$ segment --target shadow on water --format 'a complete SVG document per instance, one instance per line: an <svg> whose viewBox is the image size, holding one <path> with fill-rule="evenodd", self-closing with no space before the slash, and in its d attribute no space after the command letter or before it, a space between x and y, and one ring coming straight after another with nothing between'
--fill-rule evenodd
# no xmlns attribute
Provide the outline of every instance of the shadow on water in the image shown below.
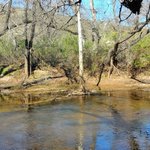
<svg viewBox="0 0 150 150"><path fill-rule="evenodd" d="M0 95L0 107L1 111L0 116L0 120L1 124L0 129L0 148L7 150L11 149L20 150L18 149L47 150L51 149L58 150L121 150L145 150L150 149L150 101L148 93L141 91L118 91L116 92L109 92L107 95L97 96L77 97L66 101L61 101L52 105L49 103L39 107L32 105L41 101L50 99L50 95L34 95L28 94ZM23 111L19 108L25 109L28 111Z"/></svg>

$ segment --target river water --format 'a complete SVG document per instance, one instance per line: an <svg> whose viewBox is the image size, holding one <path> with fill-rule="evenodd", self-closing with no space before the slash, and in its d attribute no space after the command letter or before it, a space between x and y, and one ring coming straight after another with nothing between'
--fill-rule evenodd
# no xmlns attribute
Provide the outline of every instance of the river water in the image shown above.
<svg viewBox="0 0 150 150"><path fill-rule="evenodd" d="M141 90L117 91L107 92L99 96L76 97L53 103L49 103L41 106L35 105L31 110L26 111L26 106L24 103L24 95L0 95L0 150L149 150L150 148L150 89L143 89ZM42 96L44 95L36 96L35 101L44 97L44 99L49 99L50 95Z"/></svg>

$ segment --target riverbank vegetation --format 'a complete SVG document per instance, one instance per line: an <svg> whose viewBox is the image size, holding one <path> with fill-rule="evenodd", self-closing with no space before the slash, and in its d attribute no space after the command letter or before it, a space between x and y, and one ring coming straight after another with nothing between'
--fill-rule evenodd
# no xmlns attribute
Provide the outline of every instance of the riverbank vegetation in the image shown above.
<svg viewBox="0 0 150 150"><path fill-rule="evenodd" d="M104 16L101 12L97 11L92 0L90 1L91 5L91 12L84 8L84 4L78 5L77 3L71 2L70 3L61 1L56 4L36 1L23 3L19 5L15 5L12 0L7 3L3 2L0 7L1 16L0 39L0 84L1 89L7 89L14 88L21 89L30 88L33 84L35 89L41 84L47 86L49 80L53 80L51 84L62 85L65 90L69 90L70 86L74 90L80 88L80 83L82 86L82 91L87 92L87 94L89 86L91 91L94 85L100 86L101 78L105 79L108 75L108 81L113 82L112 75L123 80L128 77L144 84L150 84L149 78L150 74L150 54L149 50L150 46L149 23L150 19L150 9L148 6L148 2L144 1L141 8L140 15L131 14L133 15L131 17L127 17L130 10L124 8L123 13L119 12L119 8L120 4L114 1L110 1L110 6L111 8L107 13L111 15L102 19L102 17L98 18L99 15ZM77 22L78 12L81 12L82 36L82 41L83 45L82 57L80 57L78 41L79 30L78 30ZM82 64L84 69L83 76L79 74ZM90 13L93 17L85 17L86 13ZM79 64L79 58L83 58L83 65L81 60ZM124 21L119 17L126 17ZM52 90L51 88L47 88L47 90ZM140 75L141 79L138 78Z"/></svg>

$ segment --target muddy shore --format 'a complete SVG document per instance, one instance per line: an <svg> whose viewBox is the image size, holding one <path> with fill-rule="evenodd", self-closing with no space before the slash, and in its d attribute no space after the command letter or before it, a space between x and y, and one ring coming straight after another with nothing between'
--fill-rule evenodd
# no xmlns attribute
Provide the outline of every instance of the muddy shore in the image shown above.
<svg viewBox="0 0 150 150"><path fill-rule="evenodd" d="M56 94L63 95L67 95L72 93L76 94L80 94L80 85L78 84L68 84L67 78L61 74L59 73L55 73L51 74L50 73L51 77L49 77L49 72L43 71L38 71L33 74L29 79L24 80L23 74L20 70L20 72L17 72L17 74L13 74L0 78L0 92L3 93L20 93L20 92L41 94L42 93L50 93L53 95L58 95ZM97 77L93 77L85 76L85 86L87 90L88 91L92 93L99 93L105 91L123 90L136 89L142 89L147 88L145 89L150 89L150 76L142 76L138 77L139 80L144 82L144 83L134 80L126 76L118 76L114 75L110 78L106 77L108 76L103 76L99 86L96 86L97 81ZM42 82L36 83L39 79L43 79ZM22 82L23 82L29 86L22 86Z"/></svg>

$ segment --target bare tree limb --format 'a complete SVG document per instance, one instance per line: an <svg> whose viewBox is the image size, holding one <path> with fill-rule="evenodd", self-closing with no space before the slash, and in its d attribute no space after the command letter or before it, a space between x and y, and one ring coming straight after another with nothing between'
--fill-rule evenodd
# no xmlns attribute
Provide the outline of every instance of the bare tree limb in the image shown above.
<svg viewBox="0 0 150 150"><path fill-rule="evenodd" d="M106 58L102 63L102 65L100 67L99 77L97 85L98 86L101 80L101 77L104 69L106 65L112 65L111 69L113 69L110 72L112 73L114 66L116 67L116 64L113 63L117 63L116 58L119 53L127 49L129 47L126 47L122 49L121 50L121 45L125 43L125 42L129 40L133 37L138 33L140 33L138 38L137 38L134 40L130 41L130 47L136 44L137 43L148 34L150 33L150 32L149 28L144 35L142 32L145 26L149 24L150 20L149 11L150 13L150 5L149 5L146 16L146 18L145 22L141 23L143 24L137 25L136 24L136 29L129 34L131 35L129 35L125 38L124 39L119 41L115 43L113 49L110 49ZM112 62L111 64L109 63Z"/></svg>
<svg viewBox="0 0 150 150"><path fill-rule="evenodd" d="M3 30L0 32L0 36L1 36L10 28L8 27L11 13L12 1L13 0L9 0L8 5L7 11L6 14L6 18L5 18Z"/></svg>
<svg viewBox="0 0 150 150"><path fill-rule="evenodd" d="M14 25L8 26L10 27L0 32L0 37L4 35L10 30L14 29L25 24L25 23L29 24L33 21L29 20L27 22L25 21L22 22L17 24L12 24Z"/></svg>

